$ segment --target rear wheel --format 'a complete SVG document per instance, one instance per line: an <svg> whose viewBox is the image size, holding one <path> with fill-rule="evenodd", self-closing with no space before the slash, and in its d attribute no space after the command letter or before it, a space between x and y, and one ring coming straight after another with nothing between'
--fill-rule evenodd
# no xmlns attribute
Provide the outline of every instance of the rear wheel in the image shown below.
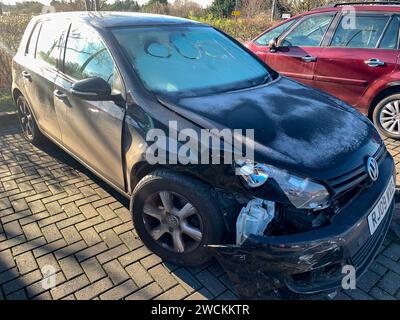
<svg viewBox="0 0 400 320"><path fill-rule="evenodd" d="M26 100L23 96L19 96L17 100L17 106L18 116L21 128L25 139L34 144L40 143L44 138L39 130L33 115L31 108Z"/></svg>
<svg viewBox="0 0 400 320"><path fill-rule="evenodd" d="M224 236L225 230L223 220L217 203L210 188L197 180L163 170L159 170L144 177L138 184L133 192L131 206L135 227L138 234L147 247L162 258L178 264L190 266L200 265L211 258L206 244L220 244Z"/></svg>
<svg viewBox="0 0 400 320"><path fill-rule="evenodd" d="M395 94L387 97L378 103L374 110L373 115L373 121L378 130L385 136L396 139L400 139L400 94Z"/></svg>

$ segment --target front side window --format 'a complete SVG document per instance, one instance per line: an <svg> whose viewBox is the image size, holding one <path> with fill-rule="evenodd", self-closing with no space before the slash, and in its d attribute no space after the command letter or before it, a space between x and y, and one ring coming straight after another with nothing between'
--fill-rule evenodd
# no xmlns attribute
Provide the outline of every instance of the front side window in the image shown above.
<svg viewBox="0 0 400 320"><path fill-rule="evenodd" d="M148 90L160 94L189 96L236 90L261 84L270 80L271 76L266 67L241 47L225 36L211 27L197 26L173 26L168 27L135 27L114 29L113 33L127 55L131 64Z"/></svg>
<svg viewBox="0 0 400 320"><path fill-rule="evenodd" d="M388 21L389 17L383 16L357 16L356 21L355 27L350 27L342 20L346 18L343 16L338 26L333 37L331 45L333 47L363 48L376 48Z"/></svg>
<svg viewBox="0 0 400 320"><path fill-rule="evenodd" d="M44 21L41 28L37 45L36 54L36 58L43 61L52 66L57 66L60 54L60 50L62 49L63 39L65 34L67 30L67 24L53 21Z"/></svg>
<svg viewBox="0 0 400 320"><path fill-rule="evenodd" d="M269 42L274 39L279 38L279 36L293 25L297 20L298 19L293 19L289 21L288 21L273 29L267 32L254 41L256 42L255 43L262 46L268 46Z"/></svg>
<svg viewBox="0 0 400 320"><path fill-rule="evenodd" d="M333 20L334 14L321 14L319 15L314 15L304 18L284 39L281 45L284 46L314 47L320 46L325 34L329 27L332 20Z"/></svg>
<svg viewBox="0 0 400 320"><path fill-rule="evenodd" d="M109 53L100 37L96 31L88 26L72 25L68 36L65 54L64 73L77 80L81 80L93 77L98 77L102 78L106 81L113 87L118 79L115 65Z"/></svg>

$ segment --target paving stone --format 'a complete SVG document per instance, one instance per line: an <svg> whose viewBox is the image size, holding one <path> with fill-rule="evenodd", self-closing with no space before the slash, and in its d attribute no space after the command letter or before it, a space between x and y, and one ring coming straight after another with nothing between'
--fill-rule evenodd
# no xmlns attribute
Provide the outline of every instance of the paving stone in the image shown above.
<svg viewBox="0 0 400 320"><path fill-rule="evenodd" d="M179 283L188 293L192 293L197 290L199 290L202 286L198 280L185 268L181 268L175 271L174 270L173 275Z"/></svg>
<svg viewBox="0 0 400 320"><path fill-rule="evenodd" d="M62 238L62 236L57 227L55 226L57 225L49 225L42 228L41 229L46 239L49 243L57 240L61 238Z"/></svg>
<svg viewBox="0 0 400 320"><path fill-rule="evenodd" d="M185 298L185 300L205 300L212 299L213 297L213 296L207 289L203 288L202 289L192 294Z"/></svg>
<svg viewBox="0 0 400 320"><path fill-rule="evenodd" d="M41 237L43 235L41 230L36 222L35 222L22 226L23 231L27 240L30 240Z"/></svg>
<svg viewBox="0 0 400 320"><path fill-rule="evenodd" d="M113 260L103 265L103 267L106 272L114 284L117 285L126 280L130 278L126 271L125 270L118 261L119 260Z"/></svg>
<svg viewBox="0 0 400 320"><path fill-rule="evenodd" d="M200 283L206 287L208 291L209 291L215 296L217 296L226 290L226 287L215 277L207 270L204 270L195 275L197 276L196 277Z"/></svg>
<svg viewBox="0 0 400 320"><path fill-rule="evenodd" d="M174 286L178 283L176 279L161 265L158 265L149 270L148 270L150 274L157 283L161 286L164 291L169 289Z"/></svg>
<svg viewBox="0 0 400 320"><path fill-rule="evenodd" d="M101 295L100 294L100 299L103 300L119 300L129 295L138 289L135 283L131 280L128 280L114 287L110 290Z"/></svg>
<svg viewBox="0 0 400 320"><path fill-rule="evenodd" d="M36 259L40 269L45 268L52 267L57 272L61 270L61 269L58 262L52 253L49 253Z"/></svg>
<svg viewBox="0 0 400 320"><path fill-rule="evenodd" d="M63 272L66 278L69 279L73 278L83 273L83 271L80 265L77 261L75 257L71 255L63 259L59 260L58 261Z"/></svg>
<svg viewBox="0 0 400 320"><path fill-rule="evenodd" d="M370 270L381 276L382 276L386 273L387 269L381 264L375 261L376 262L373 262L370 268Z"/></svg>
<svg viewBox="0 0 400 320"><path fill-rule="evenodd" d="M112 260L121 256L127 252L129 251L125 245L121 245L112 249L107 250L107 251L102 253L97 256L98 261L102 264Z"/></svg>
<svg viewBox="0 0 400 320"><path fill-rule="evenodd" d="M396 300L395 298L386 292L377 287L375 287L371 290L370 295L379 300Z"/></svg>
<svg viewBox="0 0 400 320"><path fill-rule="evenodd" d="M121 239L118 236L114 231L110 229L111 230L107 230L99 234L108 247L111 248L115 247L122 243Z"/></svg>
<svg viewBox="0 0 400 320"><path fill-rule="evenodd" d="M148 272L143 267L140 263L141 262L136 262L126 267L126 270L130 276L134 281L137 285L139 287L143 287L150 283L154 281Z"/></svg>
<svg viewBox="0 0 400 320"><path fill-rule="evenodd" d="M391 243L382 253L384 255L393 260L398 261L400 258L400 244L395 243Z"/></svg>
<svg viewBox="0 0 400 320"><path fill-rule="evenodd" d="M86 229L81 231L80 234L85 241L88 246L91 246L96 244L102 241L101 237L98 234L93 227Z"/></svg>
<svg viewBox="0 0 400 320"><path fill-rule="evenodd" d="M95 257L89 258L91 259L86 260L81 263L81 266L89 279L92 283L106 276L107 275L103 268L99 263Z"/></svg>
<svg viewBox="0 0 400 320"><path fill-rule="evenodd" d="M3 228L8 238L12 238L17 236L23 234L23 231L18 221L14 221L4 224L3 223Z"/></svg>
<svg viewBox="0 0 400 320"><path fill-rule="evenodd" d="M73 293L86 286L90 283L86 276L82 275L78 277L70 280L50 290L53 299L60 299L72 293Z"/></svg>
<svg viewBox="0 0 400 320"><path fill-rule="evenodd" d="M149 285L145 287L126 297L126 300L148 300L153 298L162 293L162 289L161 288L157 283L154 282Z"/></svg>
<svg viewBox="0 0 400 320"><path fill-rule="evenodd" d="M177 300L184 299L188 294L183 288L183 287L179 285L172 288L160 295L155 298L155 300Z"/></svg>
<svg viewBox="0 0 400 320"><path fill-rule="evenodd" d="M0 254L0 273L4 271L12 268L16 265L12 254L10 249L6 249L8 250L1 251Z"/></svg>
<svg viewBox="0 0 400 320"><path fill-rule="evenodd" d="M35 258L32 253L30 251L23 254L19 255L15 258L18 269L21 274L24 274L34 270L38 268L38 266Z"/></svg>
<svg viewBox="0 0 400 320"><path fill-rule="evenodd" d="M24 289L21 289L11 294L6 296L6 299L9 300L26 300L27 298L27 297L26 293Z"/></svg>
<svg viewBox="0 0 400 320"><path fill-rule="evenodd" d="M42 276L39 270L36 270L29 273L19 277L4 284L2 286L4 292L7 296L10 293L17 291L37 281L42 278Z"/></svg>
<svg viewBox="0 0 400 320"><path fill-rule="evenodd" d="M89 300L94 298L104 292L113 287L113 283L107 278L103 279L93 283L90 285L80 290L75 293L75 297L79 300Z"/></svg>
<svg viewBox="0 0 400 320"><path fill-rule="evenodd" d="M387 272L384 277L379 281L378 286L385 291L390 294L393 295L397 292L400 287L400 275L395 273L391 271Z"/></svg>
<svg viewBox="0 0 400 320"><path fill-rule="evenodd" d="M82 239L81 235L78 232L74 226L70 226L66 228L61 230L60 231L63 236L63 238L68 242L66 243L70 244L74 243Z"/></svg>
<svg viewBox="0 0 400 320"><path fill-rule="evenodd" d="M368 271L359 279L357 279L356 286L357 288L361 289L366 292L369 292L374 285L379 281L380 277L379 275L372 271Z"/></svg>

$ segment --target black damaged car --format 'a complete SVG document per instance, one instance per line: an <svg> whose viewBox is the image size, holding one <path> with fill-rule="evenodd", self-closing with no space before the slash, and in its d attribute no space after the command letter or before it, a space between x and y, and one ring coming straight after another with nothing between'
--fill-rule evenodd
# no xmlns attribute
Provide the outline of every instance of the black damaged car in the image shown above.
<svg viewBox="0 0 400 320"><path fill-rule="evenodd" d="M394 209L395 171L394 162L371 122L352 108L337 99L279 75L236 41L210 26L184 19L152 15L102 12L98 13L57 13L35 17L28 26L13 62L13 95L24 135L31 143L38 143L47 137L128 198L136 230L143 242L163 259L189 266L202 264L214 257L222 264L242 298L290 298L323 296L333 293L341 284L345 265L354 268L359 277L373 260L386 234ZM210 162L176 161L186 140L179 139L180 132L186 131L199 137L204 130L212 135L225 129L236 130L254 129L253 133L241 142L253 148L253 156L248 158L243 152L222 142L217 158L240 153L230 164L225 161L215 161L214 149L202 149L201 157ZM149 137L154 133L166 133L164 149L160 148L152 155L165 157L165 163L148 161Z"/></svg>

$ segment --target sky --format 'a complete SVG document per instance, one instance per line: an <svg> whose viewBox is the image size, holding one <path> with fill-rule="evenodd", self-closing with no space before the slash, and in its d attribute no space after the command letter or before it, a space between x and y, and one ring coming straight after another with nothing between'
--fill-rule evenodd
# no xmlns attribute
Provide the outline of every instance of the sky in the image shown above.
<svg viewBox="0 0 400 320"><path fill-rule="evenodd" d="M205 7L212 3L213 0L191 0L198 3L204 7ZM15 4L15 2L22 2L24 1L16 0L0 0L0 2L4 3L5 4ZM35 0L46 5L47 5L52 1L50 0ZM137 0L139 4L143 4L147 2L149 0ZM113 0L109 0L106 2L113 2ZM173 0L168 0L169 2L173 2Z"/></svg>

